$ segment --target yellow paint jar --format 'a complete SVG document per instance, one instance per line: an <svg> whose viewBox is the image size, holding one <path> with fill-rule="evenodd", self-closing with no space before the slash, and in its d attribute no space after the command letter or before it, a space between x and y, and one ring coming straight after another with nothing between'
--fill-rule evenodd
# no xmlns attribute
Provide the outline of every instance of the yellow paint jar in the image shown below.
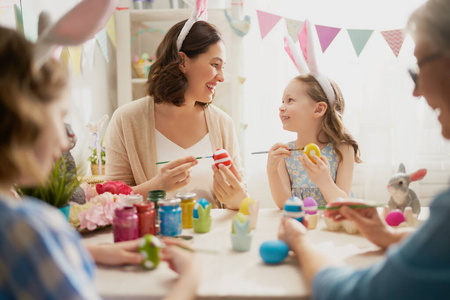
<svg viewBox="0 0 450 300"><path fill-rule="evenodd" d="M194 206L196 202L195 198L197 197L196 193L190 192L180 192L175 195L175 197L181 199L181 203L180 206L182 210L182 228L184 229L193 227L192 220L193 216L193 212Z"/></svg>

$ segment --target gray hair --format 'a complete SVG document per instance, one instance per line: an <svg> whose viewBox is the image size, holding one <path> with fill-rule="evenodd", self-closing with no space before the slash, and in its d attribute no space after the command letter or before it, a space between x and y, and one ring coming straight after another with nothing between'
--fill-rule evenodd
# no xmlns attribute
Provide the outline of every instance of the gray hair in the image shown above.
<svg viewBox="0 0 450 300"><path fill-rule="evenodd" d="M408 27L408 31L415 35L427 37L430 42L438 51L442 51L445 55L450 56L450 0L429 0L420 7L410 16L407 27Z"/></svg>

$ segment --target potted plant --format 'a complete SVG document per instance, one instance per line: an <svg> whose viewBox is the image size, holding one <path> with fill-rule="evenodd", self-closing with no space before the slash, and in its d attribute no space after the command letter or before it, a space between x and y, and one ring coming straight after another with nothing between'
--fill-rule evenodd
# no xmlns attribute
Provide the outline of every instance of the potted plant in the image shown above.
<svg viewBox="0 0 450 300"><path fill-rule="evenodd" d="M18 192L23 195L32 196L60 209L65 215L68 220L70 209L69 200L81 183L77 176L76 168L70 168L62 157L56 161L55 165L50 174L47 182L40 186L34 187L22 187L18 188Z"/></svg>
<svg viewBox="0 0 450 300"><path fill-rule="evenodd" d="M92 152L91 156L89 156L88 160L90 161L91 165L91 169L92 175L99 175L99 165L97 152L97 148L95 147L90 147L89 150L90 148ZM105 175L105 163L106 165L105 157L105 153L101 146L101 149L101 154L100 154L102 166L102 175ZM102 145L103 140L101 140L101 145Z"/></svg>

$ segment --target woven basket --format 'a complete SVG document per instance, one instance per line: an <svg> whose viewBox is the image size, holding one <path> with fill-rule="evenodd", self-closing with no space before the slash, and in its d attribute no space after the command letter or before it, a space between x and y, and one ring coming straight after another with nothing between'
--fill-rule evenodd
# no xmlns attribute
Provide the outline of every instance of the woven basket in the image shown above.
<svg viewBox="0 0 450 300"><path fill-rule="evenodd" d="M133 69L138 77L139 78L147 78L149 69L152 63L149 63L151 62L144 60L146 61L136 63L132 63L132 65Z"/></svg>

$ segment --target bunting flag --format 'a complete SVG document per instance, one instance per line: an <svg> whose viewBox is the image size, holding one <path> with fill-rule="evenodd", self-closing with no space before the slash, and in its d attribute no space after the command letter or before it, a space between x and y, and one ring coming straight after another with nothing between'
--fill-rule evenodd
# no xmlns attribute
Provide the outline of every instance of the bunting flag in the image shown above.
<svg viewBox="0 0 450 300"><path fill-rule="evenodd" d="M316 29L319 39L323 54L325 51L329 46L339 32L340 32L341 28L330 27L326 26L319 25L315 25Z"/></svg>
<svg viewBox="0 0 450 300"><path fill-rule="evenodd" d="M288 33L294 42L294 43L298 41L298 35L299 35L303 25L303 21L299 21L291 19L285 18L285 21Z"/></svg>
<svg viewBox="0 0 450 300"><path fill-rule="evenodd" d="M69 51L68 51L67 47L63 47L61 53L60 57L60 61L67 66L68 66L69 61L70 57Z"/></svg>
<svg viewBox="0 0 450 300"><path fill-rule="evenodd" d="M100 47L102 53L108 63L109 63L108 49L107 46L107 36L106 29L104 28L97 34L96 35L96 39Z"/></svg>
<svg viewBox="0 0 450 300"><path fill-rule="evenodd" d="M70 46L67 48L71 59L72 65L73 66L77 77L79 77L81 62L82 45L79 46Z"/></svg>
<svg viewBox="0 0 450 300"><path fill-rule="evenodd" d="M403 44L404 40L404 38L403 31L399 29L400 30L381 31L381 33L396 57L398 57L399 52Z"/></svg>
<svg viewBox="0 0 450 300"><path fill-rule="evenodd" d="M360 54L364 48L372 34L374 30L365 30L351 29L347 29L347 31L349 35L353 45L355 51L358 58Z"/></svg>
<svg viewBox="0 0 450 300"><path fill-rule="evenodd" d="M106 31L108 36L112 43L115 48L117 47L116 36L115 17L114 13L109 20L106 26Z"/></svg>
<svg viewBox="0 0 450 300"><path fill-rule="evenodd" d="M257 10L257 12L260 28L261 36L262 40L278 22L282 17L261 11Z"/></svg>
<svg viewBox="0 0 450 300"><path fill-rule="evenodd" d="M93 69L94 57L96 41L96 39L94 38L87 41L83 44L82 51L83 54L81 58L81 67L83 71L88 71Z"/></svg>

